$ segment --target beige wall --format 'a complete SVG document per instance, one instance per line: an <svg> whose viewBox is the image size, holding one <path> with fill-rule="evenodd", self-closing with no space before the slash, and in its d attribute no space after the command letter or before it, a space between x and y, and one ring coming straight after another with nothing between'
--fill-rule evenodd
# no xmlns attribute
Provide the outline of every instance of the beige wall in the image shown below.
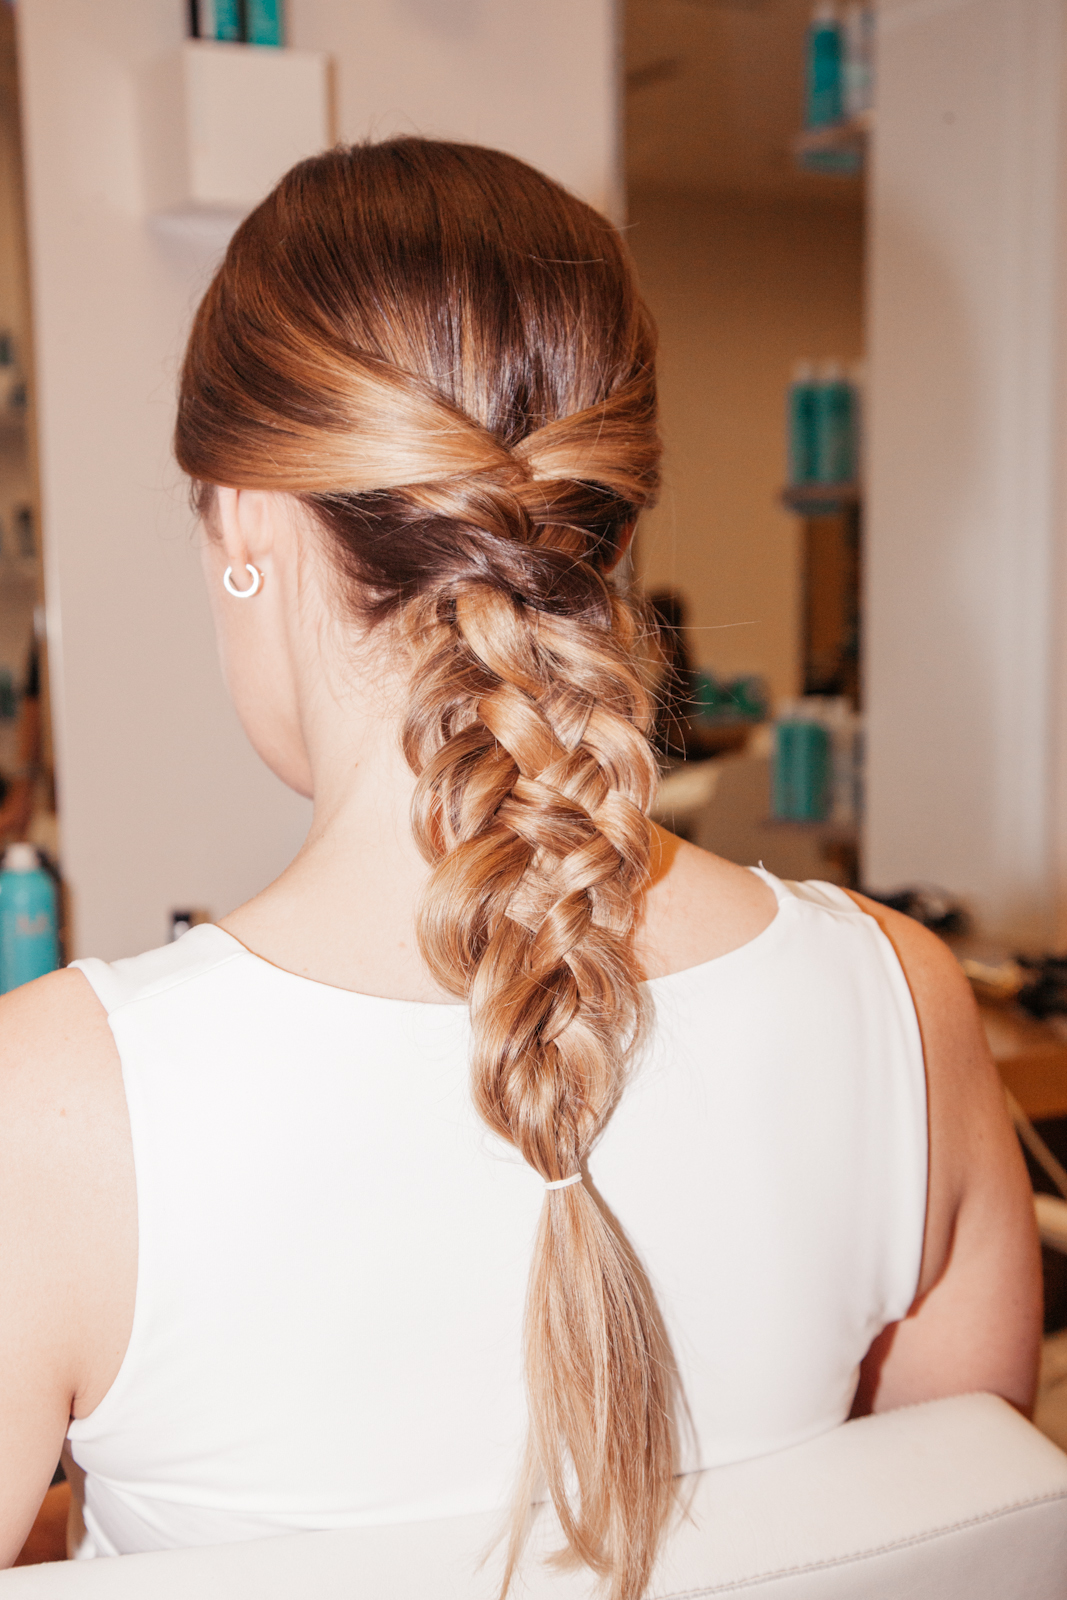
<svg viewBox="0 0 1067 1600"><path fill-rule="evenodd" d="M798 522L778 507L777 496L785 480L785 391L797 358L858 360L862 352L862 221L858 210L821 202L761 201L728 196L638 193L630 196L630 238L647 298L659 324L662 419L666 450L662 503L641 523L637 560L646 587L675 586L689 598L694 660L722 675L762 672L778 697L798 692Z"/></svg>
<svg viewBox="0 0 1067 1600"><path fill-rule="evenodd" d="M145 205L139 95L146 69L181 40L186 6L173 0L27 0L18 7L33 276L49 638L56 704L56 747L64 869L72 890L75 952L114 958L162 942L171 909L191 904L220 915L276 875L300 842L309 810L265 771L244 740L220 682L185 489L169 455L176 373L184 331L213 266L218 238L164 234L152 225ZM504 144L606 205L617 192L615 54L611 0L530 0L505 6L490 0L289 0L293 44L329 50L336 59L340 133L351 139L404 128Z"/></svg>

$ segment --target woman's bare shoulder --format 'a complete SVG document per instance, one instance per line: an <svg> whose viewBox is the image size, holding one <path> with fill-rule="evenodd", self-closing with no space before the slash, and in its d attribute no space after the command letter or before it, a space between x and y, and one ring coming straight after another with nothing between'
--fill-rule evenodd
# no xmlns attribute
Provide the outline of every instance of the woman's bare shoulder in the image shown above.
<svg viewBox="0 0 1067 1600"><path fill-rule="evenodd" d="M66 969L30 983L0 998L0 1246L9 1282L17 1278L22 1288L3 1308L7 1321L16 1313L26 1329L53 1327L44 1347L56 1350L55 1327L61 1326L75 1395L94 1386L93 1356L101 1307L100 1287L114 1287L124 1316L128 1276L136 1261L136 1204L130 1133L119 1058L105 1012L81 972Z"/></svg>
<svg viewBox="0 0 1067 1600"><path fill-rule="evenodd" d="M917 1298L910 1314L875 1343L861 1386L861 1407L880 1409L952 1393L990 1389L1026 1411L1032 1400L1041 1327L1040 1263L1030 1184L970 987L949 947L913 920L855 894L856 902L878 922L895 949L912 994L922 1040L927 1082L929 1141L929 1179L924 1247Z"/></svg>
<svg viewBox="0 0 1067 1600"><path fill-rule="evenodd" d="M757 874L682 840L656 826L653 838L652 879L644 898L638 932L638 949L647 975L652 978L696 966L726 954L753 940L773 921L778 906L773 889Z"/></svg>
<svg viewBox="0 0 1067 1600"><path fill-rule="evenodd" d="M55 1115L58 1103L62 1100L68 1118L85 1093L116 1072L117 1054L104 1009L78 969L66 969L49 974L0 997L0 1096L8 1109L20 1106L24 1114ZM10 1130L3 1126L9 1119L0 1117L0 1137Z"/></svg>

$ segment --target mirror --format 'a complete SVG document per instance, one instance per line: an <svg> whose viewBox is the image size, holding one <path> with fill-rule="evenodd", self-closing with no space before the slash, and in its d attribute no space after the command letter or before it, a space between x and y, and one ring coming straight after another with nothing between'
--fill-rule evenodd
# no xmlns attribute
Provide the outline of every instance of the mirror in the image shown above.
<svg viewBox="0 0 1067 1600"><path fill-rule="evenodd" d="M694 841L741 863L760 861L781 877L859 884L859 572L861 509L854 461L791 462L789 413L799 365L810 365L809 400L834 423L851 403L863 348L865 195L861 146L840 161L805 149L805 69L812 42L810 0L629 0L626 9L626 153L630 243L658 329L665 479L659 505L639 525L634 568L661 621L670 619L671 705L658 741L670 768L660 796L661 819ZM793 759L790 771L774 755L779 746Z"/></svg>

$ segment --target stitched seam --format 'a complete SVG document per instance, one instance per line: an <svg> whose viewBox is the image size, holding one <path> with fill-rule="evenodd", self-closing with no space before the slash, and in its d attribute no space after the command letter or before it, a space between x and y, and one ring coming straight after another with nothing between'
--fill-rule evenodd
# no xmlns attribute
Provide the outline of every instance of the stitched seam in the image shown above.
<svg viewBox="0 0 1067 1600"><path fill-rule="evenodd" d="M938 1527L930 1531L826 1560L768 1570L736 1581L693 1589L665 1591L650 1596L650 1600L702 1600L702 1597L728 1593L772 1580L828 1570L917 1546L948 1534L983 1525L1018 1511L1067 1500L1067 1490L1058 1490L1036 1498L1021 1499L976 1517Z"/></svg>
<svg viewBox="0 0 1067 1600"><path fill-rule="evenodd" d="M124 1000L107 1013L109 1020L124 1011L136 1005L149 1002L184 985L197 981L245 955L245 951L236 951L209 966L202 966L199 970L178 974L167 980L154 984L147 992L135 995Z"/></svg>

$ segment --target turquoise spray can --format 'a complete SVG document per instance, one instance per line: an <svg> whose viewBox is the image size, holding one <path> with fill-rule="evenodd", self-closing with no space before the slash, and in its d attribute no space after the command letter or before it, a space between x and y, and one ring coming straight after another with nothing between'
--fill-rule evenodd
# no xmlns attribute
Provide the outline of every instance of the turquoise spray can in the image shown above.
<svg viewBox="0 0 1067 1600"><path fill-rule="evenodd" d="M814 393L815 433L815 465L814 480L821 484L838 485L854 481L858 472L857 449L857 412L855 391L836 364L827 363Z"/></svg>
<svg viewBox="0 0 1067 1600"><path fill-rule="evenodd" d="M840 120L844 112L844 41L835 5L829 0L815 6L807 37L806 109L806 126L811 129L822 127Z"/></svg>
<svg viewBox="0 0 1067 1600"><path fill-rule="evenodd" d="M59 963L56 890L52 877L42 866L36 849L29 843L16 843L7 848L0 873L0 992L4 993L56 969Z"/></svg>
<svg viewBox="0 0 1067 1600"><path fill-rule="evenodd" d="M776 720L774 755L772 774L772 810L775 819L793 821L817 821L826 818L830 807L832 771L830 738L827 730L802 704L798 713L787 710Z"/></svg>
<svg viewBox="0 0 1067 1600"><path fill-rule="evenodd" d="M284 44L284 24L282 0L246 0L246 25L245 38L248 43L261 46L280 47Z"/></svg>
<svg viewBox="0 0 1067 1600"><path fill-rule="evenodd" d="M816 482L816 386L814 369L808 361L796 364L788 393L787 414L789 481L793 486Z"/></svg>

